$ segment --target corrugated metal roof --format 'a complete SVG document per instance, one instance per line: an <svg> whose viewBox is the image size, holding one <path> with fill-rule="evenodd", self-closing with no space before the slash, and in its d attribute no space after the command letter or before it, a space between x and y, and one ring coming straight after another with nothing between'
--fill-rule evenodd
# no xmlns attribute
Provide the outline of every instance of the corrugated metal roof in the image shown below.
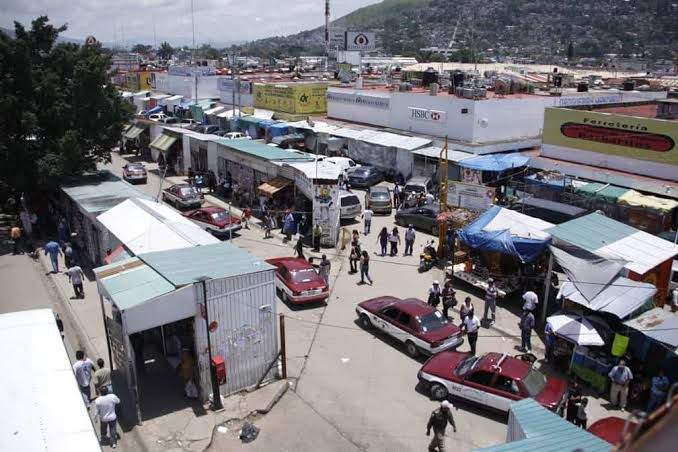
<svg viewBox="0 0 678 452"><path fill-rule="evenodd" d="M177 141L177 137L176 137L162 133L157 138L150 143L150 147L156 148L162 151L166 151Z"/></svg>
<svg viewBox="0 0 678 452"><path fill-rule="evenodd" d="M108 293L111 299L120 310L125 310L143 303L147 301L175 290L175 286L165 279L157 272L147 265L143 265L101 279L100 283Z"/></svg>
<svg viewBox="0 0 678 452"><path fill-rule="evenodd" d="M134 198L150 199L150 197L108 171L102 171L96 174L84 176L76 179L76 181L65 186L62 186L62 190L75 202L88 213L93 214L104 212L117 205L127 199Z"/></svg>
<svg viewBox="0 0 678 452"><path fill-rule="evenodd" d="M641 275L678 254L678 247L670 242L614 220L598 213L594 213L563 223L547 230L554 238L567 242L604 257L613 258L620 258L628 262L624 267Z"/></svg>
<svg viewBox="0 0 678 452"><path fill-rule="evenodd" d="M556 451L568 451L580 449L586 452L606 452L612 450L612 445L560 417L543 407L532 399L528 398L511 404L511 410L527 438L485 448L475 449L475 451Z"/></svg>
<svg viewBox="0 0 678 452"><path fill-rule="evenodd" d="M411 151L413 154L423 156L423 157L439 159L442 148L433 146L424 148ZM448 161L457 162L467 158L475 156L475 154L465 152L456 150L449 149L447 152L447 157Z"/></svg>
<svg viewBox="0 0 678 452"><path fill-rule="evenodd" d="M392 133L373 130L365 130L361 133L353 138L362 141L387 147L394 147L411 151L425 146L431 144L432 140L425 138L415 137L396 134Z"/></svg>
<svg viewBox="0 0 678 452"><path fill-rule="evenodd" d="M214 141L224 146L239 152L261 159L271 161L275 160L280 161L306 161L313 160L312 157L276 147L269 146L265 144L253 140L237 139L233 140L220 138Z"/></svg>
<svg viewBox="0 0 678 452"><path fill-rule="evenodd" d="M646 335L656 340L667 344L673 347L678 347L678 316L674 313L661 308L655 308L646 312L635 318L624 323L627 326L642 332Z"/></svg>
<svg viewBox="0 0 678 452"><path fill-rule="evenodd" d="M239 248L224 242L216 244L142 254L137 256L175 286L181 286L195 282L199 278L205 276L211 279L217 279L269 270L274 268L262 260Z"/></svg>

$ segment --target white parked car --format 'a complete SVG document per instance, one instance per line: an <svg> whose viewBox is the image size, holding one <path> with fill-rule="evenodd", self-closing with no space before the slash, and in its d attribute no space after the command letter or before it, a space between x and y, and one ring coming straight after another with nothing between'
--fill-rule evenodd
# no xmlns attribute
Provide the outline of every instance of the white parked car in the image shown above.
<svg viewBox="0 0 678 452"><path fill-rule="evenodd" d="M323 157L322 160L334 163L335 164L340 167L343 176L346 177L347 169L354 168L362 166L355 163L352 159L345 157Z"/></svg>
<svg viewBox="0 0 678 452"><path fill-rule="evenodd" d="M191 118L182 118L179 123L179 127L184 128L186 128L198 125L200 124L195 120Z"/></svg>
<svg viewBox="0 0 678 452"><path fill-rule="evenodd" d="M356 194L346 191L342 190L339 194L340 214L340 219L354 219L362 213L362 208L360 200Z"/></svg>
<svg viewBox="0 0 678 452"><path fill-rule="evenodd" d="M156 113L148 116L148 119L152 121L161 122L165 122L169 117L163 113Z"/></svg>
<svg viewBox="0 0 678 452"><path fill-rule="evenodd" d="M225 134L224 133L223 138L230 139L250 139L252 138L247 135L246 135L241 132L229 132Z"/></svg>

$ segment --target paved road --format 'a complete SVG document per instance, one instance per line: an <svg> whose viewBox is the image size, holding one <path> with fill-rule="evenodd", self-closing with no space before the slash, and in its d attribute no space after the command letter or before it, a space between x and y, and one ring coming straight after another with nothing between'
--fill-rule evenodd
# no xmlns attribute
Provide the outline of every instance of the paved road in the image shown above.
<svg viewBox="0 0 678 452"><path fill-rule="evenodd" d="M332 292L328 305L296 310L279 301L277 308L286 315L288 374L296 384L293 392L285 396L282 409L277 408L257 423L262 427L262 444L276 445L279 440L281 450L317 450L317 440L322 439L325 450L383 450L394 451L425 450L428 442L425 429L429 413L438 405L418 390L416 374L424 360L409 358L399 345L388 339L364 330L355 323L355 304L368 298L386 295L423 298L434 279L444 280L442 272L436 268L422 275L417 272L419 250L430 234L418 233L413 256L377 257L376 233L384 226L394 227L392 216L374 216L371 236L361 236L362 247L372 254L371 272L375 285L357 286L358 277L348 274L347 256L334 250L325 250L332 263ZM506 433L506 418L460 402L455 402L458 433L450 433L448 447L452 450L466 450L504 442ZM515 348L519 343L516 315L499 304L496 329L482 329L478 343L478 352L495 351L516 354ZM241 231L233 240L234 244L262 258L293 255L293 249L278 238L264 240L262 230L256 228ZM589 406L590 422L614 414L600 407L601 401L593 397ZM471 296L478 312L484 304L475 292L461 285L457 291L458 300ZM138 188L156 196L159 185L159 178L151 173L148 183ZM212 450L232 449L231 439L217 435ZM124 162L115 153L110 169L118 175ZM244 449L268 450L254 445L247 445ZM533 344L538 351L542 343L535 337ZM361 224L346 226L362 231Z"/></svg>

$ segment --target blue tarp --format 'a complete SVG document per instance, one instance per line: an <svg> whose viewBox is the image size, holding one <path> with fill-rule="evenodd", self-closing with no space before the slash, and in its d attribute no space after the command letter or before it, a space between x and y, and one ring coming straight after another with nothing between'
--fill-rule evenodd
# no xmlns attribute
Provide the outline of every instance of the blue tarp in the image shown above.
<svg viewBox="0 0 678 452"><path fill-rule="evenodd" d="M482 155L466 158L456 163L461 167L484 171L499 172L514 168L525 166L529 162L530 158L519 153L512 153L508 154L500 154Z"/></svg>
<svg viewBox="0 0 678 452"><path fill-rule="evenodd" d="M269 131L271 137L275 137L282 136L289 134L289 126L287 123L281 122L280 123L276 123L271 125Z"/></svg>
<svg viewBox="0 0 678 452"><path fill-rule="evenodd" d="M162 107L158 106L155 107L146 111L144 114L147 117L153 114L164 112L163 111Z"/></svg>
<svg viewBox="0 0 678 452"><path fill-rule="evenodd" d="M516 235L511 229L510 220L506 219L502 220L505 226L493 221L504 209L498 206L493 206L469 225L458 231L459 238L470 247L479 251L494 252L516 256L523 262L533 262L551 242L550 235L543 233L541 228L535 227L534 232L541 238L528 238ZM514 211L509 211L511 216L518 215L525 218L519 225L523 235L530 229L529 222L533 220L540 223L545 223ZM495 223L491 231L483 230L493 222Z"/></svg>

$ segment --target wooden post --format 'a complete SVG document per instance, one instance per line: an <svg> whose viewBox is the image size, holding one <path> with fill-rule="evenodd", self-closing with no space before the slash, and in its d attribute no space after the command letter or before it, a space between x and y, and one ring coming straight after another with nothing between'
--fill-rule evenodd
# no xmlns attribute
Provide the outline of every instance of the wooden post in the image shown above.
<svg viewBox="0 0 678 452"><path fill-rule="evenodd" d="M544 295L543 306L541 316L541 323L544 324L546 320L546 316L548 303L550 294L550 290L552 274L553 266L553 254L550 252L548 268L545 279L544 284Z"/></svg>
<svg viewBox="0 0 678 452"><path fill-rule="evenodd" d="M281 356L282 378L287 379L286 355L285 332L284 314L280 313L279 315L280 329L280 335L281 345L280 352Z"/></svg>

